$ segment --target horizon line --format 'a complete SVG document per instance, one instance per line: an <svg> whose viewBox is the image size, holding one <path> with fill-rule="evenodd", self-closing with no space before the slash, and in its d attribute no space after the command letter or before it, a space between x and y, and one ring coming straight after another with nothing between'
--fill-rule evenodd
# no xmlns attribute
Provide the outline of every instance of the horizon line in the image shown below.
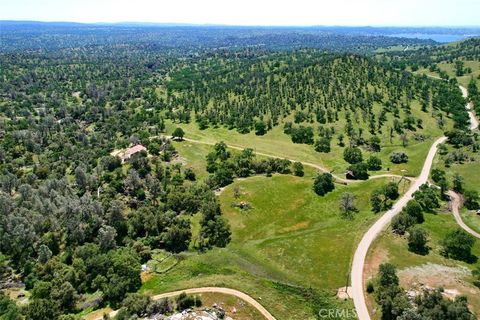
<svg viewBox="0 0 480 320"><path fill-rule="evenodd" d="M12 19L0 19L0 22L16 22L20 23L22 22L29 23L33 22L42 23L67 23L85 25L114 25L129 24L144 25L187 26L220 27L271 27L290 28L294 27L303 28L328 27L332 28L336 27L353 28L445 28L456 29L467 28L465 29L474 28L480 28L480 25L379 25L349 25L335 24L327 25L317 24L305 25L287 24L283 25L279 24L234 24L210 23L173 22L131 21L122 21L106 22L104 21L90 22L59 20L28 20L24 19L20 20Z"/></svg>

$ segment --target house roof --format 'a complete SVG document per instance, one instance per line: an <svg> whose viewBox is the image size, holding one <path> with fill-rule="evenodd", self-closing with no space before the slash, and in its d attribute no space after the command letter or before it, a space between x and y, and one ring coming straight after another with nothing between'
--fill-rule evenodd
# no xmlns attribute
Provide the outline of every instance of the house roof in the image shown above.
<svg viewBox="0 0 480 320"><path fill-rule="evenodd" d="M136 145L127 149L125 152L124 158L129 158L134 154L144 150L148 150L142 145Z"/></svg>

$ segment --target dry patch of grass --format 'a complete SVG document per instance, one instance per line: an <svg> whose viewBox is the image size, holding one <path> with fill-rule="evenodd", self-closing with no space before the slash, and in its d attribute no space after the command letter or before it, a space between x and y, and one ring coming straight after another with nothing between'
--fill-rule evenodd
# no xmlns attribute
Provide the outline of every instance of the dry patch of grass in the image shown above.
<svg viewBox="0 0 480 320"><path fill-rule="evenodd" d="M304 221L294 225L280 229L279 232L280 233L284 233L296 231L301 230L306 228L310 225L311 221Z"/></svg>

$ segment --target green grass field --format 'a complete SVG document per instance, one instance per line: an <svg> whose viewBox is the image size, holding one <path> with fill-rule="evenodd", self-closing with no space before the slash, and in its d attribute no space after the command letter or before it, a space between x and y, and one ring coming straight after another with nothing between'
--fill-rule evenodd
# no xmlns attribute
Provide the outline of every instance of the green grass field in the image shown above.
<svg viewBox="0 0 480 320"><path fill-rule="evenodd" d="M207 145L189 142L185 141L179 142L174 141L173 145L179 154L181 161L184 161L183 166L185 167L189 167L193 169L198 179L201 179L209 175L206 169L206 157L208 153L212 150L212 147Z"/></svg>
<svg viewBox="0 0 480 320"><path fill-rule="evenodd" d="M386 180L377 179L347 186L337 185L336 190L321 198L312 191L312 176L310 172L306 177L301 178L288 175L276 175L272 177L258 176L236 181L225 189L220 196L222 209L232 228L232 241L226 248L213 250L202 254L192 252L182 255L180 263L168 273L150 276L142 287L142 291L151 294L191 287L204 286L227 286L243 291L255 297L260 297L263 305L273 314L280 319L309 319L314 317L313 306L315 299L304 291L311 287L318 291L322 302L330 306L352 307L351 302L340 302L334 298L336 289L345 285L349 274L349 269L353 253L360 238L367 229L379 216L371 213L368 200L371 190L385 183ZM339 197L346 191L356 194L358 211L352 221L341 217L339 206ZM253 207L246 212L231 206L233 202L245 201ZM241 189L241 197L235 200L233 190L235 186ZM198 231L198 216L193 216L194 234Z"/></svg>
<svg viewBox="0 0 480 320"><path fill-rule="evenodd" d="M304 144L294 144L289 136L283 133L283 125L276 126L264 136L256 136L254 132L242 135L235 130L229 130L223 127L200 130L193 119L189 124L180 124L166 121L166 133L171 134L176 127L183 127L187 138L210 143L223 141L229 145L245 148L251 148L258 152L267 153L280 157L313 163L329 169L340 175L344 172L348 165L343 159L343 148L338 146L336 137L332 141L330 153L319 153L314 150L313 146ZM416 141L413 136L415 132L409 132L409 144L404 148L397 135L390 144L387 128L378 134L382 142L382 151L377 154L383 161L383 170L377 173L384 173L389 172L397 174L405 174L409 176L418 176L429 148L435 139L443 134L443 130L438 127L436 121L430 114L421 111L418 105L415 101L412 108L412 114L423 121L423 129L418 129L417 133L422 134L427 138L423 141ZM393 151L405 151L409 157L409 162L405 164L392 164L388 158ZM338 122L333 125L337 133L343 132L345 124L341 114ZM178 150L187 154L197 151L188 149L191 143L184 143L187 147ZM371 152L364 150L364 158L368 158ZM388 127L392 125L393 120L390 116ZM365 138L370 136L365 128ZM314 124L313 128L318 128L319 124ZM446 130L451 124L449 120ZM203 164L198 166L200 170Z"/></svg>
<svg viewBox="0 0 480 320"><path fill-rule="evenodd" d="M466 68L470 67L472 69L472 73L466 74L464 76L456 77L455 63L445 62L441 62L437 64L439 69L446 72L451 78L457 78L458 81L462 86L467 87L469 82L472 78L477 81L477 85L480 85L480 81L478 78L480 75L480 61L464 61L464 67ZM437 77L440 75L436 72L432 72L427 69L421 68L415 73L431 75Z"/></svg>

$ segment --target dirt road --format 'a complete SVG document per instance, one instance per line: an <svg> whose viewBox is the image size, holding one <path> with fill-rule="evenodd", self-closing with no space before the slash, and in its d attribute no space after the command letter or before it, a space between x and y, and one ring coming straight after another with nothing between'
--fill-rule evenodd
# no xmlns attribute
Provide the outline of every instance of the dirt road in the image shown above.
<svg viewBox="0 0 480 320"><path fill-rule="evenodd" d="M301 162L303 165L311 167L323 172L330 173L330 171L325 168L315 164L307 162L299 161L293 159L283 158L279 156L260 152L255 151L255 154L266 157L271 158L279 158L288 160L292 162ZM215 143L191 139L189 138L183 138L183 140L194 143L209 145L215 145ZM339 176L332 174L335 180L336 180L343 183L351 183L352 181L353 180L348 180ZM227 144L228 147L237 150L243 151L246 147Z"/></svg>
<svg viewBox="0 0 480 320"><path fill-rule="evenodd" d="M332 175L336 181L344 184L348 184L361 182L364 180L349 180L336 175L332 173L327 169L323 167L313 163L286 158L276 155L269 154L255 151L255 154L266 157L271 158L285 159L294 162L299 162L306 166L311 167L320 171L333 174ZM398 178L402 178L402 175L390 174L379 174L377 175L371 175L368 179L389 178L387 177ZM215 145L215 143L213 142L202 141L188 138L183 138L183 140L188 142L207 145ZM234 145L226 144L229 148L241 151L248 147ZM408 177L403 177L411 182L415 178ZM171 136L163 136L166 138L171 139Z"/></svg>
<svg viewBox="0 0 480 320"><path fill-rule="evenodd" d="M467 232L474 236L475 237L480 239L480 234L473 230L464 223L462 219L459 211L460 205L460 196L455 192L451 190L449 190L448 194L449 194L451 201L451 207L453 215L458 225Z"/></svg>
<svg viewBox="0 0 480 320"><path fill-rule="evenodd" d="M358 317L361 320L370 320L370 316L365 302L363 274L366 256L370 246L379 233L389 224L394 216L397 215L411 198L413 194L421 185L427 181L434 157L436 153L438 145L446 141L447 137L441 137L434 142L430 149L422 169L420 176L414 180L414 182L403 196L394 204L392 208L385 213L365 234L359 244L354 255L352 266L351 276L352 294Z"/></svg>
<svg viewBox="0 0 480 320"><path fill-rule="evenodd" d="M240 291L234 289L221 287L202 287L198 288L194 288L165 293L153 296L152 299L157 300L164 298L169 298L177 296L184 292L187 294L213 293L220 293L235 296L245 301L250 304L254 307L263 315L266 320L276 320L276 318L272 315L259 303L255 299L248 295ZM114 317L118 311L116 310L109 313L110 318ZM99 318L95 320L102 320L102 318Z"/></svg>
<svg viewBox="0 0 480 320"><path fill-rule="evenodd" d="M364 293L364 281L363 277L365 261L368 250L373 241L377 236L391 221L394 216L398 214L401 210L411 198L413 194L421 185L427 181L434 157L436 153L438 145L446 141L447 137L442 137L437 139L430 149L427 158L424 163L421 174L413 183L405 195L370 228L364 236L358 246L353 259L351 275L352 289L352 294L357 314L360 320L370 320L370 316L366 305ZM449 193L452 198L452 211L456 221L466 231L480 239L480 234L469 228L463 221L459 213L459 206L460 200L457 194L451 191ZM479 124L477 119L472 111L472 106L469 102L466 106L470 119L470 129L474 130L478 128ZM468 98L468 92L465 87L459 86L464 98Z"/></svg>
<svg viewBox="0 0 480 320"><path fill-rule="evenodd" d="M470 129L473 130L477 129L479 127L479 123L473 111L472 107L473 107L471 103L467 103L466 108L469 115L470 121ZM459 87L462 92L463 97L466 98L468 97L468 92L466 88L460 85Z"/></svg>

